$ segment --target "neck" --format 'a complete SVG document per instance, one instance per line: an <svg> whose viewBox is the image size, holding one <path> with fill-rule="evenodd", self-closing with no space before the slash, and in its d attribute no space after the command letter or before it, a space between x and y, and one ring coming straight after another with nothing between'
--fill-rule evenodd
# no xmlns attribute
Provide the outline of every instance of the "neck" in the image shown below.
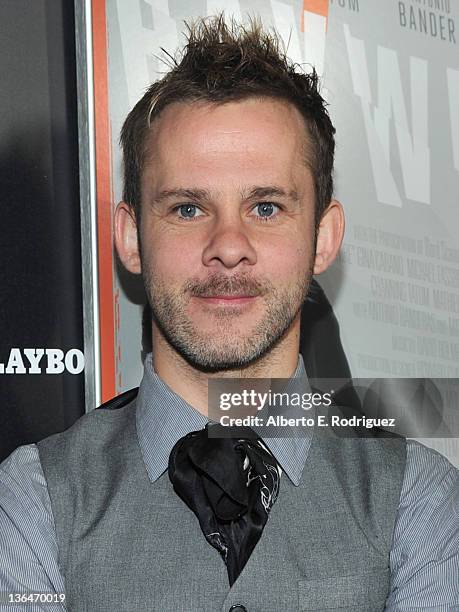
<svg viewBox="0 0 459 612"><path fill-rule="evenodd" d="M154 323L152 330L153 352L153 365L156 373L173 391L203 415L208 416L208 381L212 378L290 378L295 371L298 361L300 320L298 316L286 333L273 349L255 362L241 369L224 370L213 373L204 372L191 366L167 341Z"/></svg>

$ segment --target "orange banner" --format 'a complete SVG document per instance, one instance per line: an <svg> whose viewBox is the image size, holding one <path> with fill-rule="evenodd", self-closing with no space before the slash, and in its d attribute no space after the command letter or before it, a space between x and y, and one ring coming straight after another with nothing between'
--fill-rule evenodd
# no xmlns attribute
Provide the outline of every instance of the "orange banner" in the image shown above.
<svg viewBox="0 0 459 612"><path fill-rule="evenodd" d="M92 9L93 29L94 92L95 100L95 138L96 160L97 215L98 225L98 253L92 255L98 258L99 286L100 360L101 366L101 398L103 402L115 396L115 360L113 273L113 251L111 209L112 205L110 139L108 95L108 77L106 19L105 0L93 0Z"/></svg>
<svg viewBox="0 0 459 612"><path fill-rule="evenodd" d="M327 18L328 16L328 0L303 0L303 10L301 14L301 31L304 31L304 11L315 13L323 16Z"/></svg>
<svg viewBox="0 0 459 612"><path fill-rule="evenodd" d="M322 15L326 17L328 16L328 0L303 0L303 10L316 13Z"/></svg>

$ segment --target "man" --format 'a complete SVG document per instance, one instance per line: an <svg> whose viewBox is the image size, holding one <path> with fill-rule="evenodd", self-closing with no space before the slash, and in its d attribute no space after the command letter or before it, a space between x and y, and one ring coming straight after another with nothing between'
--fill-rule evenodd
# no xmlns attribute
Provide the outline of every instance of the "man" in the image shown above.
<svg viewBox="0 0 459 612"><path fill-rule="evenodd" d="M191 31L183 57L162 80L152 86L127 117L122 133L125 167L124 199L115 212L115 239L119 257L130 272L142 274L152 313L153 353L146 360L140 391L123 396L108 408L88 413L66 432L18 450L2 465L0 590L12 593L66 593L69 610L239 611L316 610L459 610L459 476L446 459L421 445L399 439L340 438L306 429L302 438L265 438L254 441L212 442L203 429L208 420L208 382L214 378L303 378L306 372L298 352L300 312L312 275L324 271L336 256L344 233L343 207L332 197L334 130L317 89L317 75L297 72L281 53L277 41L253 22L249 28L229 27L220 18L199 22ZM229 517L228 508L249 490L255 494L239 514ZM259 491L268 481L265 514L259 504ZM236 547L257 529L256 546ZM225 554L232 550L246 554L241 563ZM203 525L217 525L217 532L207 533ZM56 609L56 604L42 604L36 609ZM250 525L250 519L262 516L262 524Z"/></svg>

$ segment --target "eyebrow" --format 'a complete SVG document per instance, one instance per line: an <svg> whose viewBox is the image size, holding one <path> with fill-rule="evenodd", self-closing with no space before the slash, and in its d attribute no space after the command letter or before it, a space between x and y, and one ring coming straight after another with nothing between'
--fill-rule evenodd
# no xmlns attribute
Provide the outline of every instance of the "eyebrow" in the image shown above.
<svg viewBox="0 0 459 612"><path fill-rule="evenodd" d="M152 204L160 204L167 200L174 198L181 198L190 200L207 201L211 201L211 196L209 191L205 189L183 188L169 189L163 190L152 200ZM285 191L282 187L274 186L256 186L249 190L240 192L241 197L245 199L261 199L269 197L281 197L289 199L295 202L299 201L298 193L294 190Z"/></svg>

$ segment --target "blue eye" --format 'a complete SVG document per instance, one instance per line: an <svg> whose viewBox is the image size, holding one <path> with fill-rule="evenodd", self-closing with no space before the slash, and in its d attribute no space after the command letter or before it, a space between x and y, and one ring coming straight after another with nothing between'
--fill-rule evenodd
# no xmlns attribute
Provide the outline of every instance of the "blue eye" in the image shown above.
<svg viewBox="0 0 459 612"><path fill-rule="evenodd" d="M197 206L193 204L183 204L178 206L177 205L176 209L179 213L179 217L186 219L191 219L195 217L196 216L198 216L199 210Z"/></svg>
<svg viewBox="0 0 459 612"><path fill-rule="evenodd" d="M280 209L277 205L271 202L262 202L255 206L254 210L258 211L257 217L267 220L274 216L277 211L276 209Z"/></svg>

